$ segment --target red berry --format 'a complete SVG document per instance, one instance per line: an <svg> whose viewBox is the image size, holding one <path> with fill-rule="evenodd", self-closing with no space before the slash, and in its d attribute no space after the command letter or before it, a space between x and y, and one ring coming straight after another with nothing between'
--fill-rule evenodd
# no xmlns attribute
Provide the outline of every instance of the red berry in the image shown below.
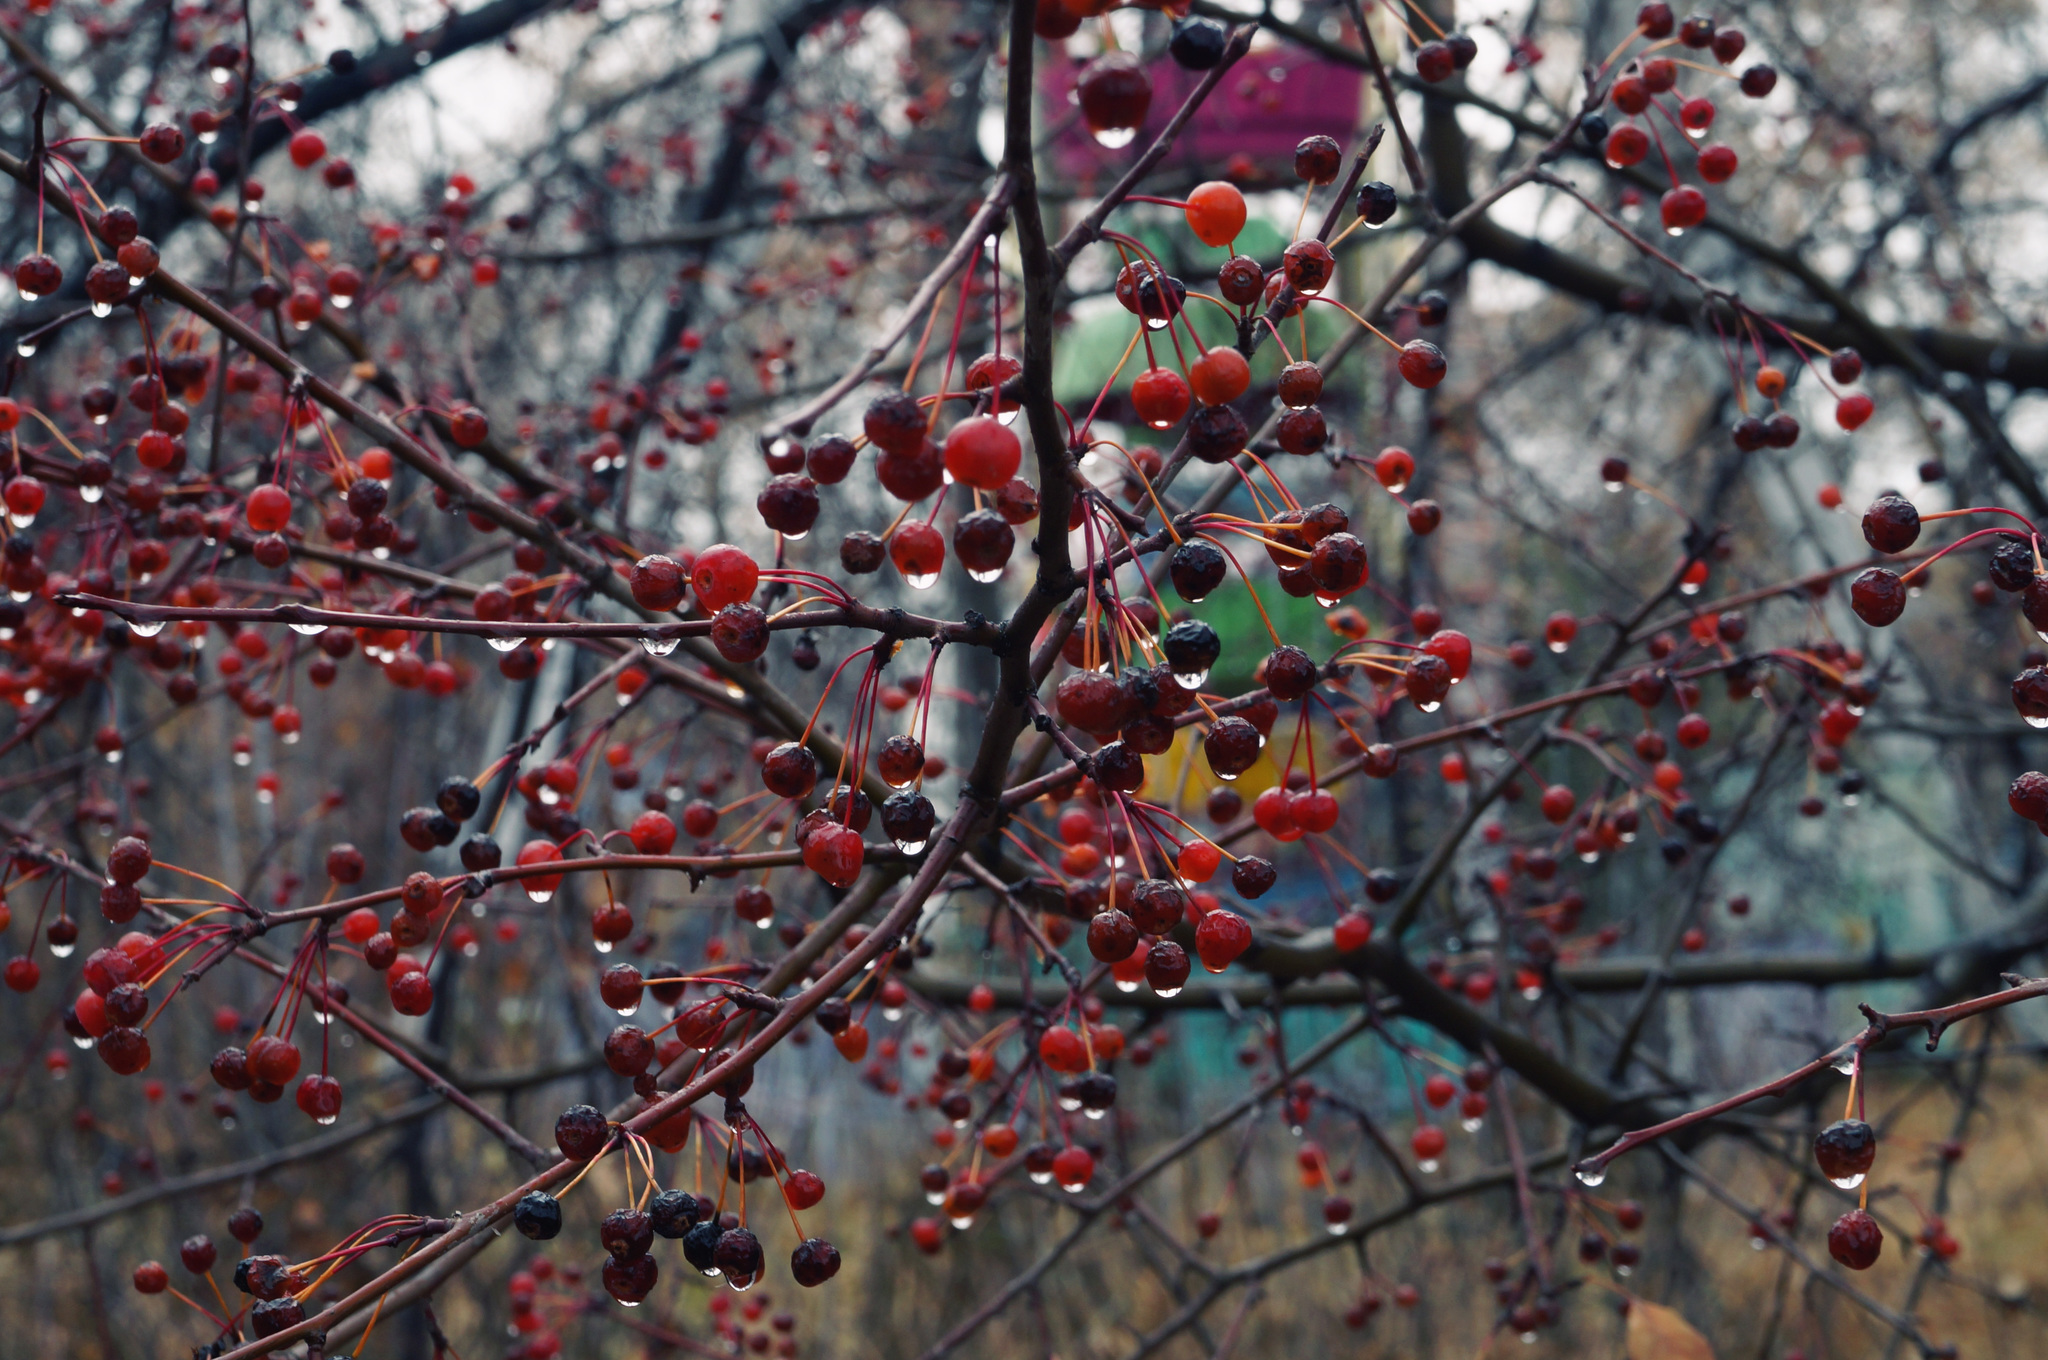
<svg viewBox="0 0 2048 1360"><path fill-rule="evenodd" d="M1209 181L1198 186L1188 194L1185 216L1190 228L1203 243L1212 247L1226 247L1235 239L1245 224L1248 213L1242 193L1232 184L1222 181Z"/></svg>
<svg viewBox="0 0 2048 1360"><path fill-rule="evenodd" d="M1398 366L1402 378L1412 386L1424 389L1434 388L1441 383L1447 373L1447 363L1440 349L1429 341L1413 340L1402 346Z"/></svg>
<svg viewBox="0 0 2048 1360"><path fill-rule="evenodd" d="M1706 218L1708 206L1704 193L1692 186L1682 185L1667 191L1660 200L1660 213L1666 233L1675 237L1700 224Z"/></svg>
<svg viewBox="0 0 2048 1360"><path fill-rule="evenodd" d="M325 157L327 148L323 138L311 128L305 128L293 135L289 141L288 152L293 163L302 170L311 168Z"/></svg>
<svg viewBox="0 0 2048 1360"><path fill-rule="evenodd" d="M1206 969L1212 973L1221 973L1253 944L1251 928L1244 918L1220 908L1205 915L1196 930L1196 950Z"/></svg>
<svg viewBox="0 0 2048 1360"><path fill-rule="evenodd" d="M249 496L246 508L246 515L250 527L258 533L276 533L282 531L289 522L292 509L291 497L283 488L274 484L263 484L254 489Z"/></svg>
<svg viewBox="0 0 2048 1360"><path fill-rule="evenodd" d="M1155 430L1165 430L1177 424L1186 414L1192 401L1188 385L1178 374L1168 368L1154 367L1141 372L1133 381L1131 393L1133 403L1141 420Z"/></svg>
<svg viewBox="0 0 2048 1360"><path fill-rule="evenodd" d="M754 594L759 578L759 568L753 558L740 549L728 544L716 544L699 553L691 569L690 585L701 607L711 614L729 605L748 600Z"/></svg>
<svg viewBox="0 0 2048 1360"><path fill-rule="evenodd" d="M943 447L945 468L955 480L984 491L998 491L1016 474L1021 462L1021 443L1011 429L992 416L976 416L960 422L949 432Z"/></svg>

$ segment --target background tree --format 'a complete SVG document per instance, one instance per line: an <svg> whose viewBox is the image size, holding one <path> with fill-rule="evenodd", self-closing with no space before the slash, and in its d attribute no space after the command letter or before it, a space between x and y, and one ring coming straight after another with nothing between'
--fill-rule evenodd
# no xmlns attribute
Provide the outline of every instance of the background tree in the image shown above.
<svg viewBox="0 0 2048 1360"><path fill-rule="evenodd" d="M2048 594L2035 533L2048 349L2038 269L2044 30L2031 8L1797 4L1693 16L1655 4L1114 9L1082 3L488 3L468 10L37 0L2 17L8 307L0 827L8 835L0 1133L16 1167L0 1313L23 1353L1095 1355L1308 1353L2019 1354L2038 1348L2034 1129L2048 778L2028 771L2048 707Z"/></svg>

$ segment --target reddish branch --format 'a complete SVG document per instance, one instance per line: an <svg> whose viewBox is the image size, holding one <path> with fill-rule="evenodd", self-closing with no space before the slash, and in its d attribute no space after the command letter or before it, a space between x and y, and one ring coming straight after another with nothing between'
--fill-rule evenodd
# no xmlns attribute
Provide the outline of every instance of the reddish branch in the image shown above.
<svg viewBox="0 0 2048 1360"><path fill-rule="evenodd" d="M1857 1057L1895 1031L1924 1029L1928 1034L1927 1049L1933 1052L1946 1029L1956 1021L2048 994L2048 978L2027 979L2006 974L2007 989L1930 1010L1885 1014L1865 1005L1858 1006L1869 1022L1857 1036L1810 1062L1774 1080L1646 1128L1628 1131L1602 1152L1576 1162L1574 1169L1584 1179L1602 1177L1609 1163L1640 1146L1662 1139L1680 1130L1713 1119L1761 1099L1784 1094L1826 1070Z"/></svg>

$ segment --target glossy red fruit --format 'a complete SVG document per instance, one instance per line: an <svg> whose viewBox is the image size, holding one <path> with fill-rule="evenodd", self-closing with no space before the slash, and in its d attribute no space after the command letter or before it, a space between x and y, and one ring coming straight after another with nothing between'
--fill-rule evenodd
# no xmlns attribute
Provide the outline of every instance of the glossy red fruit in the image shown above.
<svg viewBox="0 0 2048 1360"><path fill-rule="evenodd" d="M729 605L747 601L753 594L759 582L759 566L749 554L730 544L716 544L699 553L691 569L690 586L700 605L706 612L713 613Z"/></svg>
<svg viewBox="0 0 2048 1360"><path fill-rule="evenodd" d="M292 498L283 488L274 484L263 484L254 489L249 496L246 508L246 517L251 528L259 533L274 533L282 531L289 522L292 509Z"/></svg>
<svg viewBox="0 0 2048 1360"><path fill-rule="evenodd" d="M1206 969L1212 973L1221 973L1250 947L1253 941L1251 928L1243 918L1227 910L1218 909L1205 915L1195 933L1196 951Z"/></svg>
<svg viewBox="0 0 2048 1360"><path fill-rule="evenodd" d="M1447 372L1447 362L1440 349L1432 343L1415 339L1403 346L1399 357L1398 368L1403 379L1412 386L1424 389L1434 388L1442 382Z"/></svg>
<svg viewBox="0 0 2048 1360"><path fill-rule="evenodd" d="M1166 430L1179 423L1190 407L1192 399L1188 384L1173 370L1162 367L1155 367L1142 371L1133 381L1131 393L1133 403L1141 420L1155 430Z"/></svg>
<svg viewBox="0 0 2048 1360"><path fill-rule="evenodd" d="M1234 185L1223 181L1211 181L1199 185L1189 193L1184 211L1189 227L1204 244L1213 247L1227 247L1241 231L1248 216L1244 196Z"/></svg>
<svg viewBox="0 0 2048 1360"><path fill-rule="evenodd" d="M1334 277L1335 259L1328 246L1319 240L1303 239L1290 244L1283 253L1283 268L1287 285L1296 293L1306 297L1321 293Z"/></svg>
<svg viewBox="0 0 2048 1360"><path fill-rule="evenodd" d="M295 166L302 170L309 169L320 162L325 157L327 148L323 138L311 128L304 128L292 136L288 145L288 153Z"/></svg>
<svg viewBox="0 0 2048 1360"><path fill-rule="evenodd" d="M1836 1261L1850 1269L1860 1271L1869 1269L1880 1257L1883 1244L1883 1233L1876 1220L1860 1208L1844 1214L1831 1226L1828 1235L1829 1253Z"/></svg>
<svg viewBox="0 0 2048 1360"><path fill-rule="evenodd" d="M1739 167L1739 158L1733 148L1723 144L1702 148L1698 156L1697 165L1701 178L1709 183L1717 184L1725 182L1734 175Z"/></svg>
<svg viewBox="0 0 2048 1360"><path fill-rule="evenodd" d="M1660 213L1666 233L1675 237L1700 224L1707 217L1708 205L1705 196L1698 188L1688 185L1681 185L1666 191L1660 201Z"/></svg>
<svg viewBox="0 0 2048 1360"><path fill-rule="evenodd" d="M958 422L948 434L943 447L945 469L955 480L984 491L998 491L1016 474L1021 462L1021 445L1016 433L992 416L977 416Z"/></svg>
<svg viewBox="0 0 2048 1360"><path fill-rule="evenodd" d="M1650 138L1641 128L1633 124L1625 124L1610 132L1604 147L1604 156L1610 166L1619 169L1640 163L1647 155L1650 149Z"/></svg>
<svg viewBox="0 0 2048 1360"><path fill-rule="evenodd" d="M628 835L637 853L644 855L667 855L675 843L677 831L674 821L663 812L649 810L638 815L628 829Z"/></svg>
<svg viewBox="0 0 2048 1360"><path fill-rule="evenodd" d="M859 833L846 826L835 824L826 825L813 833L803 847L804 864L834 887L847 888L858 878L863 861L864 845Z"/></svg>
<svg viewBox="0 0 2048 1360"><path fill-rule="evenodd" d="M1902 616L1907 600L1907 590L1899 575L1883 568L1873 567L1860 574L1851 584L1851 608L1867 624L1874 627L1888 626Z"/></svg>
<svg viewBox="0 0 2048 1360"><path fill-rule="evenodd" d="M1204 406L1222 405L1236 400L1248 390L1251 376L1248 361L1235 347L1219 345L1206 351L1190 368L1189 378L1193 394Z"/></svg>
<svg viewBox="0 0 2048 1360"><path fill-rule="evenodd" d="M321 1125L330 1125L336 1121L343 1105L343 1093L339 1081L327 1074L314 1074L303 1078L294 1097L300 1110Z"/></svg>
<svg viewBox="0 0 2048 1360"><path fill-rule="evenodd" d="M945 562L945 538L933 525L913 521L902 525L890 538L888 546L889 557L906 582L916 589L924 589L934 584Z"/></svg>
<svg viewBox="0 0 2048 1360"><path fill-rule="evenodd" d="M1152 83L1137 55L1127 51L1117 50L1104 53L1084 67L1077 81L1077 92L1083 119L1098 142L1113 148L1127 145L1144 122L1152 100Z"/></svg>
<svg viewBox="0 0 2048 1360"><path fill-rule="evenodd" d="M1055 1178L1064 1190L1070 1193L1078 1193L1086 1188L1092 1178L1095 1167L1094 1157L1085 1149L1071 1144L1058 1153L1053 1160L1052 1169Z"/></svg>
<svg viewBox="0 0 2048 1360"><path fill-rule="evenodd" d="M450 437L459 447L471 449L482 446L489 437L488 419L482 411L473 406L463 406L449 414Z"/></svg>

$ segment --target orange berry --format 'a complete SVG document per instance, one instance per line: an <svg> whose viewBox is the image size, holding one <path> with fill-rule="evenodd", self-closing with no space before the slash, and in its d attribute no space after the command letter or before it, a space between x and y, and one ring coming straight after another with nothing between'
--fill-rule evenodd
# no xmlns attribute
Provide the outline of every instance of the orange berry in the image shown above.
<svg viewBox="0 0 2048 1360"><path fill-rule="evenodd" d="M1244 197L1234 185L1221 181L1211 181L1197 186L1188 196L1185 213L1189 227L1204 244L1213 247L1226 247L1235 239L1245 224L1247 213Z"/></svg>
<svg viewBox="0 0 2048 1360"><path fill-rule="evenodd" d="M1227 346L1218 346L1207 351L1190 368L1189 379L1194 395L1205 406L1223 405L1243 395L1250 386L1249 363L1237 349Z"/></svg>

